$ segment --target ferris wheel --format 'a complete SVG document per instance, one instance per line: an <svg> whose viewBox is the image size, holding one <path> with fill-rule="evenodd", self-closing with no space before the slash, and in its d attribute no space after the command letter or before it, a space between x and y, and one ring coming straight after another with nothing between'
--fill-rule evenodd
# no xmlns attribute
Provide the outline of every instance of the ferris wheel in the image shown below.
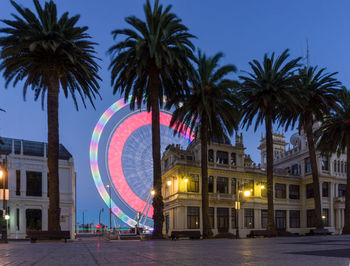
<svg viewBox="0 0 350 266"><path fill-rule="evenodd" d="M92 176L98 192L107 206L111 208L112 213L128 226L132 227L139 226L139 221L144 227L149 229L153 227L152 214L153 216L152 197L151 192L153 188L153 171L151 117L153 115L144 108L131 111L129 105L129 100L122 98L114 103L102 114L95 127L92 136L90 146L90 165ZM172 116L170 112L161 109L160 114L161 154L169 144L180 144L184 149L193 138L188 129L184 131L178 136L174 136L174 129L168 127ZM106 188L107 184L111 186L113 193L110 193Z"/></svg>

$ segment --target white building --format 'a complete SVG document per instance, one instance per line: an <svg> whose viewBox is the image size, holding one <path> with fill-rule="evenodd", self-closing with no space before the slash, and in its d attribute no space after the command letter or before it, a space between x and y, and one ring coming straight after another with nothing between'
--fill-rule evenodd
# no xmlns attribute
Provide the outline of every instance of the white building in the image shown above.
<svg viewBox="0 0 350 266"><path fill-rule="evenodd" d="M8 223L8 239L22 239L26 237L26 230L48 230L48 208L49 204L48 185L47 150L47 143L14 139L1 137L0 151L1 161L7 161L7 167L8 177L6 186L9 190L9 199L7 202L7 212L10 216ZM74 236L75 208L75 190L76 182L73 157L64 146L60 143L59 152L59 185L60 197L61 219L61 230L70 230L72 239ZM0 209L2 209L3 203L0 199ZM0 188L2 188L2 182L0 182Z"/></svg>
<svg viewBox="0 0 350 266"><path fill-rule="evenodd" d="M228 142L224 143L218 143L212 142L208 147L209 204L209 219L214 235L221 233L235 233L238 225L240 236L244 237L254 229L265 229L267 224L267 211L265 159L266 155L265 138L261 139L260 147L262 164L255 165L244 151L243 140L242 136L236 136L235 146ZM304 135L293 134L290 141L293 146L288 148L283 134L273 134L274 152L274 198L275 222L277 229L281 234L285 232L303 234L309 233L314 225L314 204L312 178L308 150ZM164 233L170 235L172 230L195 230L202 229L201 210L201 179L200 156L200 141L193 141L185 151L178 146L169 146L162 157L162 171L165 225L164 226ZM322 214L325 228L336 234L340 234L344 224L344 201L346 178L346 155L342 153L339 157L335 154L329 157L321 156L318 152L317 157L319 170L320 186L322 201ZM235 202L240 194L240 211L236 210ZM245 198L242 191L249 191L249 196Z"/></svg>

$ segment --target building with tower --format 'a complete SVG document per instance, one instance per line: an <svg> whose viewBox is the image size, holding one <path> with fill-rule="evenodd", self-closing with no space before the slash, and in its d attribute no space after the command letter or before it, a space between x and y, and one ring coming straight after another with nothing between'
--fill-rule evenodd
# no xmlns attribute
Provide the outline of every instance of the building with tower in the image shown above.
<svg viewBox="0 0 350 266"><path fill-rule="evenodd" d="M261 153L261 164L254 163L245 151L242 135L236 135L234 145L227 140L223 143L213 142L208 146L209 206L209 219L214 235L225 233L236 234L237 228L241 237L245 237L252 229L263 229L267 227L266 163L266 151L265 138L262 137L258 148ZM301 132L291 136L290 143L286 142L284 133L273 133L274 171L274 195L275 223L278 231L287 233L306 234L314 227L314 205L312 179L310 162L305 135ZM197 230L202 228L201 213L201 193L200 140L191 142L186 150L177 145L168 146L162 158L162 173L165 223L163 232L170 235L172 230ZM325 228L336 234L340 234L344 223L344 211L346 175L346 154L328 156L323 156L317 153L322 201L322 216Z"/></svg>

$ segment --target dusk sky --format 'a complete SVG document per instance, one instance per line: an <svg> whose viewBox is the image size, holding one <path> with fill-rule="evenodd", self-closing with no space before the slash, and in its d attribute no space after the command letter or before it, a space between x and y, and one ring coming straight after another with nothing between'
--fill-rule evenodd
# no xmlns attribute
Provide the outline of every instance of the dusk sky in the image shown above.
<svg viewBox="0 0 350 266"><path fill-rule="evenodd" d="M349 65L350 59L350 2L345 0L340 1L306 0L287 1L275 0L262 1L258 0L235 1L229 0L212 1L206 0L182 0L160 2L165 5L172 4L174 11L197 39L192 40L194 44L209 55L222 51L225 56L221 63L235 64L240 71L248 71L248 61L255 59L262 60L264 53L281 53L286 47L290 49L291 57L306 56L306 40L308 40L310 53L310 64L326 67L329 72L339 72L338 78L346 86L350 85ZM105 206L94 185L89 167L89 146L94 126L103 112L120 97L112 93L110 74L108 67L110 59L106 54L107 49L115 43L112 38L111 30L126 28L125 17L133 15L143 19L143 0L103 0L99 1L89 0L56 0L59 13L69 11L71 15L81 14L81 18L77 25L89 27L89 33L95 42L100 43L95 49L100 60L101 92L102 99L95 100L96 111L90 105L85 110L81 104L78 113L71 99L65 99L61 94L59 111L60 127L60 141L73 155L77 174L78 212L78 221L82 223L82 211L86 210L85 215L85 222L97 222L99 209ZM34 94L30 91L27 95L27 100L23 101L22 86L4 88L4 79L0 76L0 108L5 109L5 113L0 112L0 136L39 141L47 141L47 121L46 110L42 110L40 101L34 103ZM260 155L257 149L263 127L254 132L251 128L248 132L243 131L246 150L256 163L260 163ZM0 19L10 19L10 13L16 12L8 0L1 0L0 9ZM19 0L20 4L32 8L34 4L29 0ZM107 222L107 212L103 212L103 220ZM237 72L236 78L242 73ZM0 28L5 25L0 22Z"/></svg>

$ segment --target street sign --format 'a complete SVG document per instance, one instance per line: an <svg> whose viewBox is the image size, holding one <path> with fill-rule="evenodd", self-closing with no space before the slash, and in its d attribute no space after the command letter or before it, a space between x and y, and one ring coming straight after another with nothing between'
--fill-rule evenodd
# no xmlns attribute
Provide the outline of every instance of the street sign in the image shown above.
<svg viewBox="0 0 350 266"><path fill-rule="evenodd" d="M240 209L240 202L236 201L235 202L235 209L238 210Z"/></svg>

